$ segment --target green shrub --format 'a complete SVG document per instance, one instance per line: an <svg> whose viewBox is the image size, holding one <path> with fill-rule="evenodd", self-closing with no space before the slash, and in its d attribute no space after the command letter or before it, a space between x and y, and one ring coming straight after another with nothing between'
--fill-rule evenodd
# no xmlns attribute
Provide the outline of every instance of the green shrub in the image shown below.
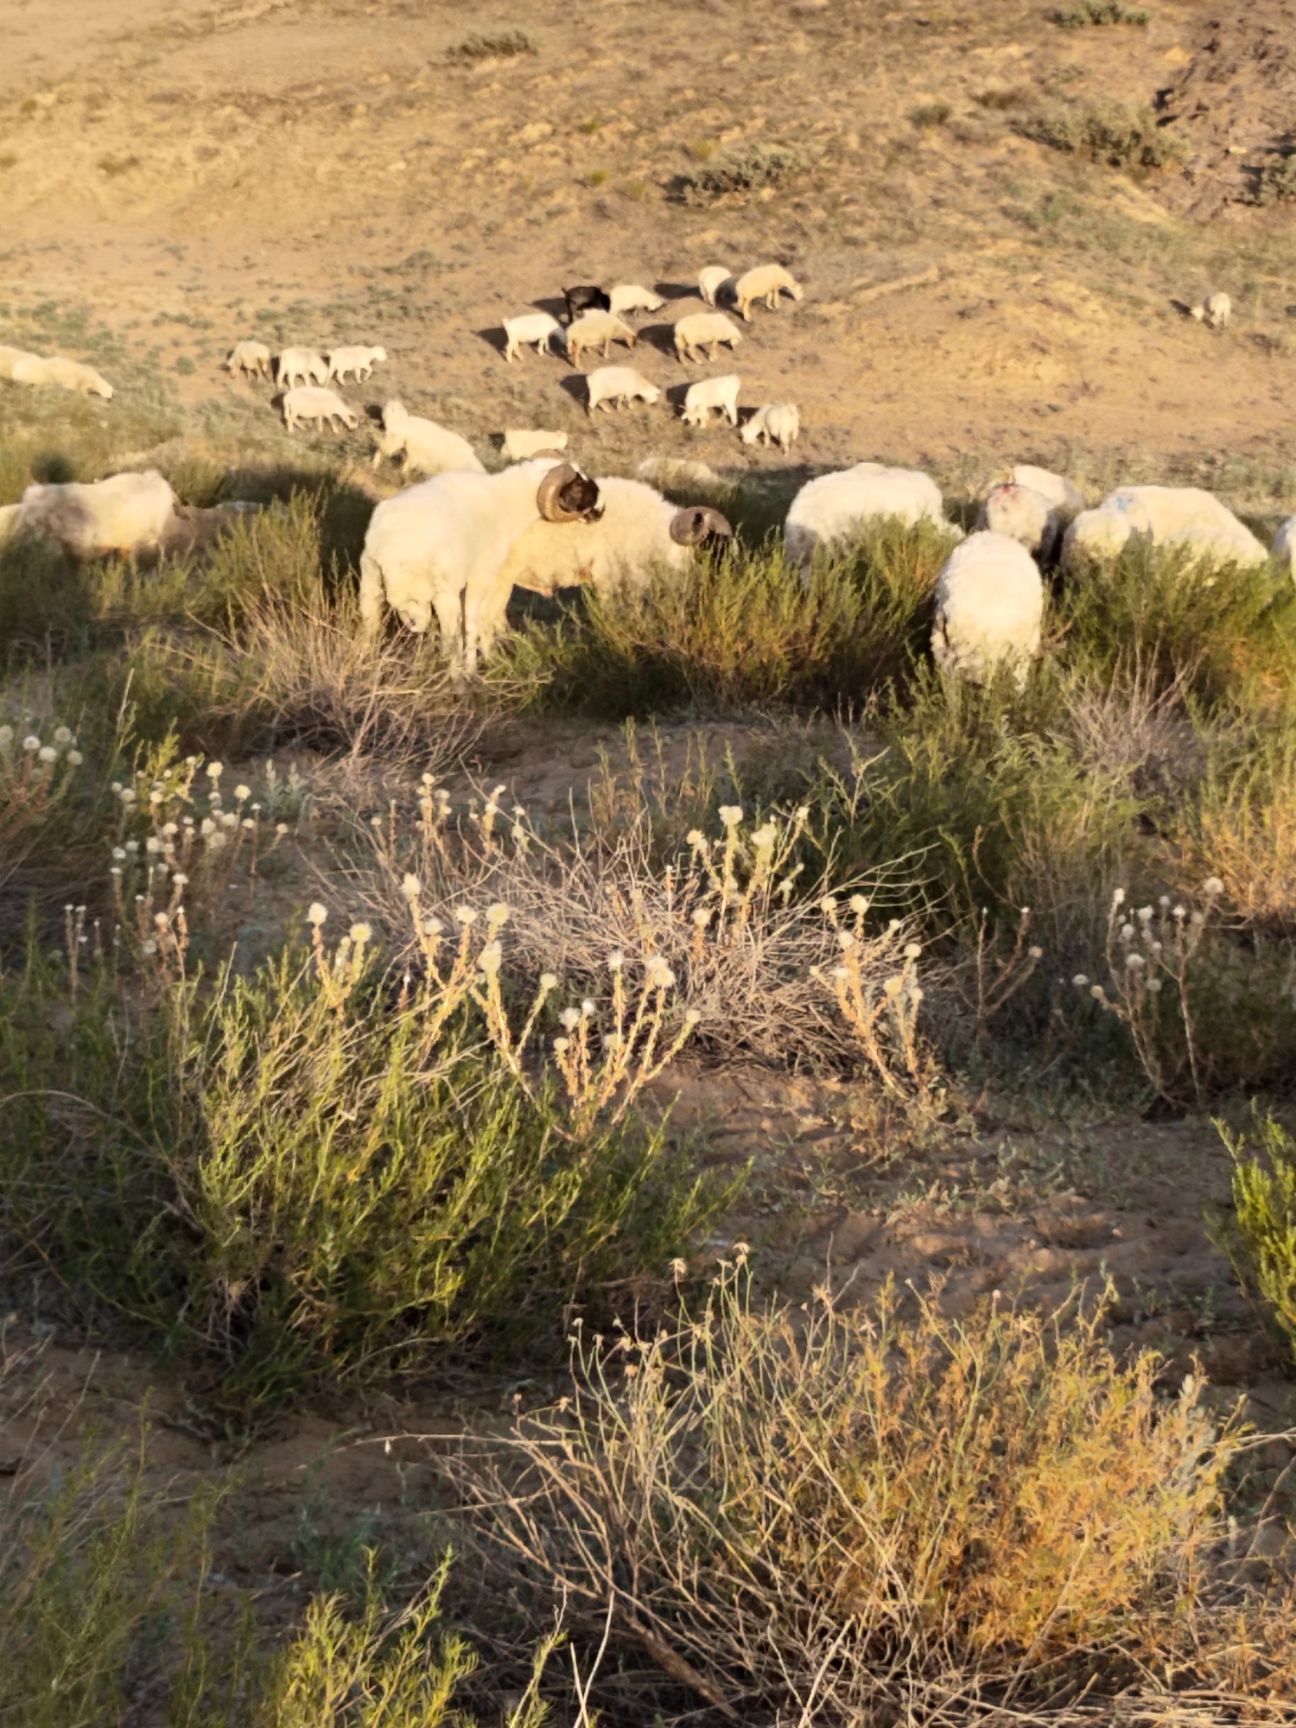
<svg viewBox="0 0 1296 1728"><path fill-rule="evenodd" d="M1083 155L1112 167L1126 169L1161 170L1185 159L1188 147L1178 135L1167 131L1155 111L1147 107L1106 104L1094 106L1058 106L1018 124L1022 134L1059 151Z"/></svg>
<svg viewBox="0 0 1296 1728"><path fill-rule="evenodd" d="M1289 149L1286 154L1277 155L1267 160L1259 170L1254 190L1254 202L1261 206L1296 201L1296 149Z"/></svg>
<svg viewBox="0 0 1296 1728"><path fill-rule="evenodd" d="M1296 1354L1296 1139L1272 1117L1257 1117L1255 1121L1256 1149L1244 1135L1234 1135L1217 1123L1233 1162L1232 1189L1234 1216L1226 1223L1217 1222L1217 1232L1229 1254L1241 1283L1259 1298Z"/></svg>
<svg viewBox="0 0 1296 1728"><path fill-rule="evenodd" d="M443 976L436 937L426 936L416 979L382 978L371 970L367 927L357 926L330 953L320 939L308 963L286 954L246 978L186 979L186 924L146 905L135 942L145 986L117 979L108 963L82 971L74 993L64 964L31 952L25 969L0 980L0 1235L22 1256L61 1278L84 1307L113 1309L210 1364L227 1399L267 1405L312 1384L428 1372L465 1347L512 1359L556 1343L566 1303L597 1300L604 1283L660 1269L717 1202L659 1130L641 1129L579 1084L525 1074L497 992L480 984L467 933ZM654 1018L624 1044L627 1062L656 1036L665 1006L658 1000Z"/></svg>
<svg viewBox="0 0 1296 1728"><path fill-rule="evenodd" d="M1088 26L1104 26L1120 24L1143 27L1149 23L1150 14L1146 9L1130 7L1124 4L1124 0L1082 0L1082 4L1063 10L1055 10L1049 15L1052 22L1063 28L1072 29Z"/></svg>
<svg viewBox="0 0 1296 1728"><path fill-rule="evenodd" d="M810 159L803 149L777 144L753 143L721 151L700 167L675 177L671 186L672 196L687 204L696 205L710 202L732 195L747 194L784 183L809 168Z"/></svg>
<svg viewBox="0 0 1296 1728"><path fill-rule="evenodd" d="M943 102L934 102L920 105L910 110L908 117L912 125L920 129L930 129L942 126L949 120L952 110L950 104Z"/></svg>
<svg viewBox="0 0 1296 1728"><path fill-rule="evenodd" d="M532 37L522 29L512 29L489 34L474 33L447 51L447 56L451 61L468 62L536 54L536 48Z"/></svg>

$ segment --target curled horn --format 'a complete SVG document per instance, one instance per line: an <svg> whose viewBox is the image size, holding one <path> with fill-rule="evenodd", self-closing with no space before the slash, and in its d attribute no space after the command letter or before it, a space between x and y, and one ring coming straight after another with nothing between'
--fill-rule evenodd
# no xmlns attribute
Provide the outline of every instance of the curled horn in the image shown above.
<svg viewBox="0 0 1296 1728"><path fill-rule="evenodd" d="M670 526L670 536L676 543L684 545L698 545L710 537L730 537L733 531L731 525L721 512L711 507L693 506L678 510L673 517Z"/></svg>
<svg viewBox="0 0 1296 1728"><path fill-rule="evenodd" d="M537 493L537 505L541 516L545 521L558 522L579 520L588 513L597 498L597 486L571 463L562 462L549 469L542 478ZM574 482L584 482L593 494L585 505L572 508L564 506L561 493Z"/></svg>

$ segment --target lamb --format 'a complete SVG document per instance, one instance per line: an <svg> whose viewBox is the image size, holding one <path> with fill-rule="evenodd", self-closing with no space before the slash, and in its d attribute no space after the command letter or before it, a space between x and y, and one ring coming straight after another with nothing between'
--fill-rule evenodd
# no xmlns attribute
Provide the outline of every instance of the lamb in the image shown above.
<svg viewBox="0 0 1296 1728"><path fill-rule="evenodd" d="M1272 543L1270 557L1296 578L1296 516L1290 516L1279 526Z"/></svg>
<svg viewBox="0 0 1296 1728"><path fill-rule="evenodd" d="M505 342L504 358L511 363L520 353L524 346L534 345L538 354L552 354L552 338L561 333L561 326L553 316L545 312L535 312L504 320L503 327Z"/></svg>
<svg viewBox="0 0 1296 1728"><path fill-rule="evenodd" d="M586 375L588 397L586 410L591 418L597 408L640 400L650 405L657 404L662 392L633 367L610 366L598 368Z"/></svg>
<svg viewBox="0 0 1296 1728"><path fill-rule="evenodd" d="M620 477L597 479L603 512L600 520L559 527L547 521L534 522L513 545L503 571L510 584L549 594L561 587L587 584L606 596L624 585L642 592L658 567L683 574L702 549L723 546L733 534L729 523L719 511L700 506L675 507L650 486Z"/></svg>
<svg viewBox="0 0 1296 1728"><path fill-rule="evenodd" d="M290 434L300 425L313 421L327 421L330 430L338 430L337 421L346 429L355 430L358 425L358 419L354 411L331 389L315 386L303 386L287 390L283 396L282 409L286 429Z"/></svg>
<svg viewBox="0 0 1296 1728"><path fill-rule="evenodd" d="M763 404L741 428L740 436L744 444L751 446L760 443L765 446L772 440L784 452L790 449L800 435L799 409L792 403Z"/></svg>
<svg viewBox="0 0 1296 1728"><path fill-rule="evenodd" d="M1044 496L1066 522L1084 509L1084 498L1078 487L1068 478L1031 464L1017 464L1011 468L1008 477L1017 484L1028 488Z"/></svg>
<svg viewBox="0 0 1296 1728"><path fill-rule="evenodd" d="M9 530L42 533L59 542L67 553L79 560L116 553L126 556L157 550L178 506L172 487L156 469L143 472L125 472L94 483L33 484L26 488Z"/></svg>
<svg viewBox="0 0 1296 1728"><path fill-rule="evenodd" d="M733 427L738 425L737 399L740 387L740 377L735 373L701 380L689 386L684 401L681 418L684 425L701 426L708 423L712 409L720 409Z"/></svg>
<svg viewBox="0 0 1296 1728"><path fill-rule="evenodd" d="M1135 535L1158 547L1189 548L1199 562L1230 563L1254 567L1267 562L1269 554L1257 538L1213 495L1201 489L1154 486L1129 486L1112 491L1096 509L1081 512L1068 527L1063 544L1062 563L1068 570L1087 559L1116 557Z"/></svg>
<svg viewBox="0 0 1296 1728"><path fill-rule="evenodd" d="M771 311L778 308L780 292L786 292L798 303L803 297L803 289L782 265L768 264L750 269L737 279L734 289L735 304L744 321L751 322L751 308L756 301L762 300Z"/></svg>
<svg viewBox="0 0 1296 1728"><path fill-rule="evenodd" d="M328 381L343 382L347 372L353 372L356 382L366 380L371 376L374 366L387 360L386 349L381 346L368 347L352 345L330 349L326 356Z"/></svg>
<svg viewBox="0 0 1296 1728"><path fill-rule="evenodd" d="M1040 573L1028 551L1017 539L990 530L973 533L952 551L939 573L935 593L936 607L931 639L933 656L941 671L982 683L1001 667L1009 668L1020 687L1024 685L1030 662L1039 652L1045 593Z"/></svg>
<svg viewBox="0 0 1296 1728"><path fill-rule="evenodd" d="M272 375L271 352L266 344L253 340L245 340L235 344L224 362L224 369L231 373L241 372L245 375L270 379Z"/></svg>
<svg viewBox="0 0 1296 1728"><path fill-rule="evenodd" d="M328 382L329 372L327 363L317 352L300 347L290 347L283 350L277 358L276 381L281 388L298 383L312 383L323 385Z"/></svg>
<svg viewBox="0 0 1296 1728"><path fill-rule="evenodd" d="M1196 321L1204 321L1211 329L1224 329L1231 320L1232 305L1230 296L1222 291L1210 294L1203 302L1196 303L1191 309L1190 314Z"/></svg>
<svg viewBox="0 0 1296 1728"><path fill-rule="evenodd" d="M1024 546L1043 567L1050 567L1056 562L1064 526L1061 514L1042 493L1012 480L993 486L982 504L976 527L1012 538Z"/></svg>
<svg viewBox="0 0 1296 1728"><path fill-rule="evenodd" d="M435 613L444 651L458 675L475 673L479 656L489 651L504 621L513 578L503 573L512 546L536 520L572 525L599 517L602 509L598 484L569 463L541 459L512 466L495 475L469 472L444 473L401 492L377 506L370 521L361 558L360 608L363 640L372 641L378 633L384 599L412 631L426 632Z"/></svg>
<svg viewBox="0 0 1296 1728"><path fill-rule="evenodd" d="M727 266L711 265L703 268L698 274L698 284L701 297L706 305L713 308L718 305L720 293L725 284L733 281L732 273Z"/></svg>
<svg viewBox="0 0 1296 1728"><path fill-rule="evenodd" d="M510 429L504 432L502 442L502 452L509 462L514 462L535 457L549 451L563 452L569 443L567 432L536 430Z"/></svg>
<svg viewBox="0 0 1296 1728"><path fill-rule="evenodd" d="M674 342L677 357L685 363L703 358L702 350L709 350L706 357L714 363L719 347L723 345L735 348L742 339L742 333L722 311L688 314L674 325Z"/></svg>
<svg viewBox="0 0 1296 1728"><path fill-rule="evenodd" d="M636 311L657 312L665 305L663 298L651 290L636 284L620 284L613 287L610 292L610 311L618 315Z"/></svg>
<svg viewBox="0 0 1296 1728"><path fill-rule="evenodd" d="M567 330L567 355L573 365L578 365L586 349L598 348L606 360L612 342L620 342L633 349L637 340L636 332L611 312L591 311L583 314L570 324Z"/></svg>
<svg viewBox="0 0 1296 1728"><path fill-rule="evenodd" d="M86 364L61 356L45 358L28 354L12 362L10 368L10 376L13 381L35 386L52 385L66 390L95 395L111 400L114 394L113 388L96 369Z"/></svg>
<svg viewBox="0 0 1296 1728"><path fill-rule="evenodd" d="M784 542L789 558L805 570L817 548L841 547L857 539L868 522L892 517L910 525L924 519L952 532L958 532L944 519L941 493L933 480L921 472L865 461L849 469L826 474L807 483L794 497L784 524Z"/></svg>
<svg viewBox="0 0 1296 1728"><path fill-rule="evenodd" d="M582 312L590 310L612 311L611 299L607 292L597 285L586 284L563 289L568 324L572 323Z"/></svg>
<svg viewBox="0 0 1296 1728"><path fill-rule="evenodd" d="M13 368L17 363L31 361L38 362L40 357L15 347L0 345L0 379L13 380L14 375Z"/></svg>
<svg viewBox="0 0 1296 1728"><path fill-rule="evenodd" d="M399 400L394 399L386 403L382 411L383 431L371 464L376 469L384 456L392 458L404 454L404 470L433 476L452 471L485 472L484 466L466 439L429 419L410 415Z"/></svg>

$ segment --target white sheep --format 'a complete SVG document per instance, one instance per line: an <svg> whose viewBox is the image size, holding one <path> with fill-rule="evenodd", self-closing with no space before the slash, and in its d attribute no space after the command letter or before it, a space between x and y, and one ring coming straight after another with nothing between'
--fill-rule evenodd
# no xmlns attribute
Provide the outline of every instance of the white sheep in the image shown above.
<svg viewBox="0 0 1296 1728"><path fill-rule="evenodd" d="M1011 670L1019 684L1024 684L1030 662L1039 652L1045 592L1039 570L1025 547L1016 539L989 530L973 533L952 551L939 573L935 593L935 613L931 641L934 659L942 671L982 683L1002 666Z"/></svg>
<svg viewBox="0 0 1296 1728"><path fill-rule="evenodd" d="M0 379L13 380L13 367L20 362L39 361L40 357L29 352L12 346L0 345Z"/></svg>
<svg viewBox="0 0 1296 1728"><path fill-rule="evenodd" d="M720 475L706 463L695 459L658 455L651 455L641 460L636 468L636 477L656 487L681 488L723 488L725 484Z"/></svg>
<svg viewBox="0 0 1296 1728"><path fill-rule="evenodd" d="M1280 524L1272 543L1270 557L1296 578L1296 516L1290 516Z"/></svg>
<svg viewBox="0 0 1296 1728"><path fill-rule="evenodd" d="M737 400L740 388L740 377L736 374L728 374L701 380L689 386L684 400L681 417L683 424L696 427L707 423L713 410L719 409L727 418L731 426L738 426Z"/></svg>
<svg viewBox="0 0 1296 1728"><path fill-rule="evenodd" d="M1198 321L1204 321L1211 329L1224 329L1231 320L1232 304L1230 296L1223 292L1215 292L1191 308L1191 316Z"/></svg>
<svg viewBox="0 0 1296 1728"><path fill-rule="evenodd" d="M325 357L327 365L329 381L343 382L347 372L353 373L357 382L367 380L372 373L374 366L387 360L386 349L380 345L370 347L351 345L330 349Z"/></svg>
<svg viewBox="0 0 1296 1728"><path fill-rule="evenodd" d="M287 390L283 396L282 409L286 429L290 434L299 426L309 422L326 421L331 430L338 431L340 426L353 431L358 427L358 419L355 413L332 389L316 386L302 386Z"/></svg>
<svg viewBox="0 0 1296 1728"><path fill-rule="evenodd" d="M519 356L523 347L534 346L538 354L553 354L552 337L562 334L562 327L552 315L541 310L505 320L502 325L505 337L504 359L510 363Z"/></svg>
<svg viewBox="0 0 1296 1728"><path fill-rule="evenodd" d="M600 513L598 484L569 464L544 458L510 467L494 475L469 472L444 473L401 492L377 506L370 521L361 558L360 609L364 640L373 640L379 628L384 600L416 632L426 632L435 615L444 649L457 673L474 673L480 655L488 652L504 622L513 578L502 574L512 546L537 519L573 525Z"/></svg>
<svg viewBox="0 0 1296 1728"><path fill-rule="evenodd" d="M278 357L276 368L276 381L281 388L298 383L327 384L329 375L327 362L316 352L300 347L290 347L283 350Z"/></svg>
<svg viewBox="0 0 1296 1728"><path fill-rule="evenodd" d="M795 404L787 403L763 404L741 428L740 436L744 444L752 446L758 443L766 445L772 440L784 452L790 449L800 435L799 410Z"/></svg>
<svg viewBox="0 0 1296 1728"><path fill-rule="evenodd" d="M637 333L621 319L610 312L599 309L583 312L567 327L566 342L568 357L573 365L579 364L586 349L599 349L603 358L607 358L611 344L615 341L633 349L637 341Z"/></svg>
<svg viewBox="0 0 1296 1728"><path fill-rule="evenodd" d="M11 363L10 376L13 381L34 386L54 386L66 390L95 395L111 400L114 394L113 388L97 370L87 364L62 356L44 357L25 355Z"/></svg>
<svg viewBox="0 0 1296 1728"><path fill-rule="evenodd" d="M248 376L272 378L271 349L264 343L253 340L245 340L235 344L224 362L224 369L231 373L241 372Z"/></svg>
<svg viewBox="0 0 1296 1728"><path fill-rule="evenodd" d="M944 519L941 493L935 482L922 472L865 461L849 469L826 474L808 482L795 496L785 519L784 540L789 559L805 569L817 548L842 546L857 540L868 522L894 517L909 525L926 519L949 531L958 532Z"/></svg>
<svg viewBox="0 0 1296 1728"><path fill-rule="evenodd" d="M403 454L405 471L433 476L452 471L485 472L484 466L466 439L433 421L409 414L400 400L393 399L385 404L382 411L383 431L374 454L372 465L376 469L384 456L393 459Z"/></svg>
<svg viewBox="0 0 1296 1728"><path fill-rule="evenodd" d="M798 303L803 297L803 289L783 266L773 263L750 269L737 279L734 289L734 300L740 314L745 321L751 322L751 308L759 299L771 310L778 309L780 293L785 291Z"/></svg>
<svg viewBox="0 0 1296 1728"><path fill-rule="evenodd" d="M640 400L650 405L657 404L662 391L632 367L608 366L595 369L586 375L587 397L587 411L591 418L597 408Z"/></svg>
<svg viewBox="0 0 1296 1728"><path fill-rule="evenodd" d="M567 447L569 435L564 431L511 429L504 432L502 442L502 452L509 462L514 462L529 459L549 451L564 451Z"/></svg>
<svg viewBox="0 0 1296 1728"><path fill-rule="evenodd" d="M609 294L611 312L618 315L636 311L655 312L661 310L665 303L662 297L651 290L636 284L620 284L612 287Z"/></svg>
<svg viewBox="0 0 1296 1728"><path fill-rule="evenodd" d="M1064 526L1062 515L1045 495L1029 487L1010 480L993 486L982 503L977 520L977 528L1006 536L1019 542L1045 567L1056 561Z"/></svg>
<svg viewBox="0 0 1296 1728"><path fill-rule="evenodd" d="M701 297L706 305L713 308L717 306L721 289L733 280L731 272L727 266L712 265L703 268L698 274L698 284Z"/></svg>
<svg viewBox="0 0 1296 1728"><path fill-rule="evenodd" d="M83 559L116 553L129 556L158 549L178 504L171 486L157 470L122 473L94 483L32 484L25 490L15 516L10 518L10 531L41 533L57 541L70 555Z"/></svg>
<svg viewBox="0 0 1296 1728"><path fill-rule="evenodd" d="M1129 486L1114 490L1094 509L1081 512L1068 527L1063 544L1062 561L1065 568L1073 568L1086 559L1115 558L1129 541L1137 537L1158 548L1187 548L1198 562L1256 566L1267 562L1269 554L1261 543L1218 499L1203 489L1154 486Z"/></svg>
<svg viewBox="0 0 1296 1728"><path fill-rule="evenodd" d="M1009 479L1042 495L1058 511L1064 522L1068 521L1084 508L1084 497L1080 490L1070 479L1033 464L1016 464L1009 470Z"/></svg>
<svg viewBox="0 0 1296 1728"><path fill-rule="evenodd" d="M742 339L742 333L723 312L704 312L686 315L675 324L673 333L676 356L685 362L703 359L703 350L708 350L706 357L714 363L719 347L723 345L735 348Z"/></svg>
<svg viewBox="0 0 1296 1728"><path fill-rule="evenodd" d="M733 530L721 512L702 506L676 507L650 486L623 478L599 478L597 482L603 513L599 519L563 526L537 520L513 545L503 571L510 584L543 593L587 583L604 596L623 586L642 591L659 567L680 573L690 568L700 547L728 540Z"/></svg>

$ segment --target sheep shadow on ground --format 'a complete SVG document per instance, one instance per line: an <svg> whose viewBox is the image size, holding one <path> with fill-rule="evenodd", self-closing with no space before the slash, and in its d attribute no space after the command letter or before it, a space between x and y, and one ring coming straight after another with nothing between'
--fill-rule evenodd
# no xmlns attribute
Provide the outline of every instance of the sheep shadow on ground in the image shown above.
<svg viewBox="0 0 1296 1728"><path fill-rule="evenodd" d="M563 324L566 320L567 307L565 299L561 296L532 299L529 304L538 310L549 314Z"/></svg>
<svg viewBox="0 0 1296 1728"><path fill-rule="evenodd" d="M472 333L501 357L505 355L507 344L507 338L501 326L496 325L477 330Z"/></svg>
<svg viewBox="0 0 1296 1728"><path fill-rule="evenodd" d="M664 398L674 411L677 417L682 410L691 381L685 380L663 387L663 394Z"/></svg>
<svg viewBox="0 0 1296 1728"><path fill-rule="evenodd" d="M675 354L673 325L668 322L643 326L638 333L638 342L673 358Z"/></svg>
<svg viewBox="0 0 1296 1728"><path fill-rule="evenodd" d="M696 284L692 283L664 282L656 282L653 289L658 295L667 300L673 300L695 298L700 298Z"/></svg>
<svg viewBox="0 0 1296 1728"><path fill-rule="evenodd" d="M558 386L582 411L586 411L588 406L588 384L586 375L582 372L568 372L558 379Z"/></svg>

